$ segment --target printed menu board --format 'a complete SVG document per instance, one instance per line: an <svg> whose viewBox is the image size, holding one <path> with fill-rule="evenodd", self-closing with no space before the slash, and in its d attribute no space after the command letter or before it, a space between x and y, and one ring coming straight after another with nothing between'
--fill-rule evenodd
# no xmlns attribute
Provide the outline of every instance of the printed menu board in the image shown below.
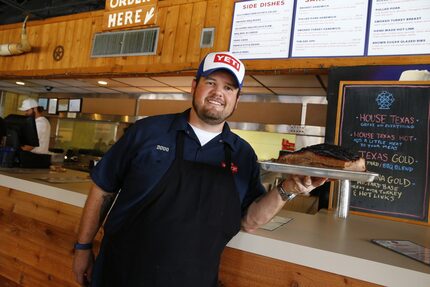
<svg viewBox="0 0 430 287"><path fill-rule="evenodd" d="M430 53L430 0L398 0L394 1L380 0L373 0L372 5L371 18L369 32L369 40L368 55L394 55L421 54Z"/></svg>
<svg viewBox="0 0 430 287"><path fill-rule="evenodd" d="M230 51L236 55L241 59L284 58L288 58L289 53L291 26L294 0L284 0L272 1L257 0L253 1L236 2L230 44Z"/></svg>
<svg viewBox="0 0 430 287"><path fill-rule="evenodd" d="M317 57L377 56L430 54L430 0L294 0L253 0L236 2L233 17L230 44L230 51L235 54L241 59L261 59Z"/></svg>
<svg viewBox="0 0 430 287"><path fill-rule="evenodd" d="M292 49L292 57L309 57L332 56L363 56L365 47L367 17L368 9L368 0L322 0L318 1L298 0L297 2L294 25L294 35Z"/></svg>
<svg viewBox="0 0 430 287"><path fill-rule="evenodd" d="M428 221L429 205L429 174L430 114L430 84L400 84L400 82L368 82L369 84L357 84L351 83L342 83L339 100L338 111L338 144L350 149L366 159L367 170L381 174L372 182L352 182L351 186L352 192L350 210L419 221Z"/></svg>

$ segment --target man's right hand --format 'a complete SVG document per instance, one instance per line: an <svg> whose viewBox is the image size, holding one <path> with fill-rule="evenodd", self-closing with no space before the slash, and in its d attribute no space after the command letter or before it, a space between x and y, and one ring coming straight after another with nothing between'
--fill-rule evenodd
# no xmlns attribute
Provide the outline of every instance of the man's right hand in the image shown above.
<svg viewBox="0 0 430 287"><path fill-rule="evenodd" d="M89 250L75 250L73 265L73 273L74 271L76 281L82 286L90 286L88 285L91 281L92 274L94 262L94 256L93 252L90 248Z"/></svg>
<svg viewBox="0 0 430 287"><path fill-rule="evenodd" d="M27 145L23 145L22 147L21 145L21 149L25 151L29 151L33 150L34 147L32 146Z"/></svg>
<svg viewBox="0 0 430 287"><path fill-rule="evenodd" d="M84 243L93 242L105 216L102 206L106 205L108 210L114 197L111 193L107 193L97 186L98 185L93 184L88 195L82 215L77 238L77 242L82 242ZM88 286L92 278L93 267L94 263L94 254L92 249L85 249L83 250L79 248L75 250L73 265L73 271L77 282L83 286ZM109 200L110 204L106 204Z"/></svg>

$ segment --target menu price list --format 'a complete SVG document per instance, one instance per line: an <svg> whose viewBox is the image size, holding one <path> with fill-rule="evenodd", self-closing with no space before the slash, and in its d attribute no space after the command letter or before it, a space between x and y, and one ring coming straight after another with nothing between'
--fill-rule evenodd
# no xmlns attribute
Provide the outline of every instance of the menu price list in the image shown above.
<svg viewBox="0 0 430 287"><path fill-rule="evenodd" d="M294 0L283 0L273 1L255 0L235 3L235 8L230 45L230 51L242 59L284 58L288 58L289 53L291 26Z"/></svg>
<svg viewBox="0 0 430 287"><path fill-rule="evenodd" d="M377 56L398 55L430 54L430 0L424 0L283 0L255 0L235 2L235 6L230 44L230 51L236 54L240 59L261 59L313 57Z"/></svg>
<svg viewBox="0 0 430 287"><path fill-rule="evenodd" d="M429 172L428 168L429 154L429 109L430 87L360 87L346 86L344 90L342 110L341 134L339 140L340 145L348 147L355 151L366 160L367 168L371 171L381 175L372 182L352 182L351 210L361 211L416 220L427 220L428 214L428 188Z"/></svg>
<svg viewBox="0 0 430 287"><path fill-rule="evenodd" d="M368 4L368 0L321 0L317 1L301 0L297 0L296 15L294 23L294 35L292 51L292 57L342 56L363 56L364 52L366 33L366 27Z"/></svg>
<svg viewBox="0 0 430 287"><path fill-rule="evenodd" d="M372 7L369 34L368 55L409 55L413 50L413 54L425 54L430 52L430 0L397 0L393 1L381 0L372 0Z"/></svg>

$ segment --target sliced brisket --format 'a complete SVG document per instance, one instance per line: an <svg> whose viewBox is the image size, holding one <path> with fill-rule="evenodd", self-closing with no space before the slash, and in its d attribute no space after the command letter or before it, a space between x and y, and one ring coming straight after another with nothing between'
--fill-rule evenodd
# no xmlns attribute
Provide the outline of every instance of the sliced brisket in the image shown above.
<svg viewBox="0 0 430 287"><path fill-rule="evenodd" d="M278 158L277 162L282 163L318 167L322 167L335 168L354 171L366 171L366 164L364 159L348 150L342 147L336 145L326 144L324 143L305 147L300 150L282 155Z"/></svg>

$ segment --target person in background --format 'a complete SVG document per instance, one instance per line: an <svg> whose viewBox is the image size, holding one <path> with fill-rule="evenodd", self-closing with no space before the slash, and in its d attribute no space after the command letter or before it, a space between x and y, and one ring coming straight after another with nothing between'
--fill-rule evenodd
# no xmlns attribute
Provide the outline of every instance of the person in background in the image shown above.
<svg viewBox="0 0 430 287"><path fill-rule="evenodd" d="M292 175L267 193L260 182L260 171L255 152L249 144L231 131L226 121L236 110L245 72L244 64L230 52L215 52L207 55L201 63L192 85L192 108L182 113L148 117L138 121L113 145L91 172L91 176L94 183L88 196L82 216L75 251L73 267L76 279L83 286L90 282L93 287L151 286L166 287L176 286L199 287L215 287L218 283L218 271L221 254L228 241L242 229L251 232L269 221L294 194L307 194L316 187L322 185L326 179ZM115 201L104 224L104 237L95 263L91 244L116 196Z"/></svg>
<svg viewBox="0 0 430 287"><path fill-rule="evenodd" d="M30 98L23 100L21 107L19 109L20 111L24 111L26 116L33 116L35 119L38 136L39 142L39 146L35 147L27 145L22 146L21 149L26 151L30 151L34 153L47 154L49 153L49 146L51 127L49 122L47 118L43 116L43 108L39 106L37 101L33 99Z"/></svg>
<svg viewBox="0 0 430 287"><path fill-rule="evenodd" d="M6 138L7 132L5 122L3 118L1 116L0 119L0 147L3 147L6 143Z"/></svg>

